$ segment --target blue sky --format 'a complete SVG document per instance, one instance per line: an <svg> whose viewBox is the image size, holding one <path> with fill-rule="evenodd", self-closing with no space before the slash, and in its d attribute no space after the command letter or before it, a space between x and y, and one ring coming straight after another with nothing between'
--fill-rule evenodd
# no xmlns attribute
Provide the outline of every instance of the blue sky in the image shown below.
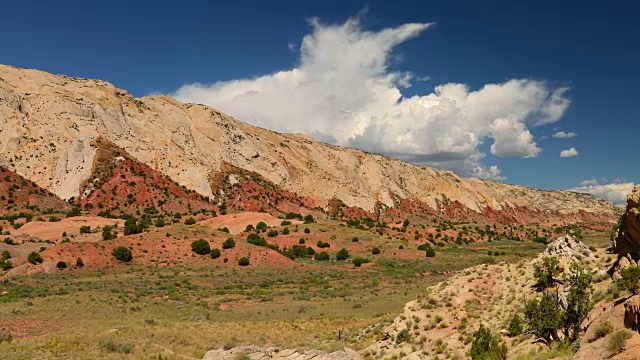
<svg viewBox="0 0 640 360"><path fill-rule="evenodd" d="M640 23L636 20L637 6L630 1L589 2L563 1L512 2L508 1L398 1L391 3L383 1L244 1L226 2L182 1L178 3L112 1L95 4L84 1L27 1L3 3L1 63L82 77L103 79L138 96L162 93L215 106L243 120L279 131L306 132L322 140L389 154L420 163L454 169L464 175L482 175L506 182L551 189L579 188L619 202L632 184L640 182L640 168L636 166L635 141L640 131L640 111L635 102L640 96ZM571 138L553 138L558 131L578 134ZM560 158L560 152L574 148L577 156ZM487 118L485 103L496 108L494 118ZM559 110L553 106L553 97L566 102ZM458 84L441 88L441 94L433 89L444 84ZM482 90L488 84L495 84L495 89ZM403 96L394 101L394 90ZM381 90L367 87L374 82Z"/></svg>

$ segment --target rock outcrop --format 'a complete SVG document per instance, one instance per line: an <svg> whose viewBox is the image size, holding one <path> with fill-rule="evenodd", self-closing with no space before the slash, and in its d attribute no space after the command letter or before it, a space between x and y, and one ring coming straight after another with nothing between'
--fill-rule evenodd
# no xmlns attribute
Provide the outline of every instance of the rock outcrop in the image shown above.
<svg viewBox="0 0 640 360"><path fill-rule="evenodd" d="M338 351L330 353L318 350L299 351L290 349L282 350L275 348L266 348L255 346L244 346L226 350L222 349L212 350L206 353L203 360L232 360L241 359L264 360L270 359L275 360L356 360L360 358L355 351L348 349L344 351Z"/></svg>
<svg viewBox="0 0 640 360"><path fill-rule="evenodd" d="M207 106L181 103L167 96L153 96L137 98L103 81L74 78L8 66L0 66L0 163L65 199L80 196L83 185L91 178L97 150L92 144L101 137L121 148L138 160L186 187L212 199L220 196L211 182L226 164L260 175L266 180L285 190L307 198L320 208L327 208L331 201L338 200L347 207L362 209L372 216L391 208L402 209L425 208L430 212L451 218L521 223L553 221L611 221L615 213L612 204L594 196L565 191L549 191L470 178L462 178L452 172L414 165L387 157L321 143L299 134L280 134L243 123Z"/></svg>
<svg viewBox="0 0 640 360"><path fill-rule="evenodd" d="M640 185L637 185L627 197L627 206L625 211L620 220L618 234L614 241L613 251L618 254L619 260L629 260L637 263L640 259Z"/></svg>
<svg viewBox="0 0 640 360"><path fill-rule="evenodd" d="M640 332L640 299L637 295L632 297L625 301L624 306L624 326L629 329Z"/></svg>
<svg viewBox="0 0 640 360"><path fill-rule="evenodd" d="M585 244L580 241L575 239L567 235L560 237L548 244L547 249L543 252L544 256L556 256L571 261L575 261L589 259L594 259L594 254Z"/></svg>

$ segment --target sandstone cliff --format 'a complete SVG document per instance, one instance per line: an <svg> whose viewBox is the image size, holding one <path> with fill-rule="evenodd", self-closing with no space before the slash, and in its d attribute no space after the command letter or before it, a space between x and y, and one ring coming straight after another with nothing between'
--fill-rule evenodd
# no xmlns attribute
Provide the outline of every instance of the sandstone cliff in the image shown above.
<svg viewBox="0 0 640 360"><path fill-rule="evenodd" d="M619 228L617 236L614 240L614 244L613 251L618 254L619 260L625 259L637 262L640 260L640 185L637 185L627 197L627 206L625 212L620 219Z"/></svg>
<svg viewBox="0 0 640 360"><path fill-rule="evenodd" d="M417 166L383 156L317 142L303 135L276 133L240 122L207 106L181 103L169 97L159 96L136 98L106 82L74 78L7 66L0 66L0 163L65 199L79 196L82 186L91 176L97 149L91 145L99 136L125 150L139 161L204 196L216 199L210 180L226 163L260 175L283 189L308 198L317 206L325 208L334 198L348 206L360 208L372 213L382 208L398 206L405 200L415 201L441 214L452 212L467 216L476 215L503 221L528 222L561 219L570 221L591 220L611 220L615 214L612 204L594 196L563 191L547 191L477 179L461 178L452 172Z"/></svg>

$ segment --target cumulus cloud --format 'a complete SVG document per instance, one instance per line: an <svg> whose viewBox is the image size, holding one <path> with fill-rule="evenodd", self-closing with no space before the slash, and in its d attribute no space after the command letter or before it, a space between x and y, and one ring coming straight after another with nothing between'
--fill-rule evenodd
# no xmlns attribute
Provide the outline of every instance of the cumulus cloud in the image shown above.
<svg viewBox="0 0 640 360"><path fill-rule="evenodd" d="M484 143L490 144L491 155L502 157L536 157L541 151L531 130L535 126L557 122L571 103L566 97L567 87L554 87L542 81L527 79L514 79L473 89L464 84L448 83L435 86L433 92L404 98L401 90L417 80L410 72L391 69L389 63L396 46L417 36L432 25L427 23L410 23L377 31L363 30L358 19L350 19L343 24L326 25L314 18L310 23L313 31L303 38L299 49L300 59L295 68L248 79L239 79L209 84L186 84L170 95L182 101L207 104L249 123L281 132L304 133L322 141L384 154L416 163L448 168L466 175L504 179L496 165L485 165L480 161L486 156L479 148Z"/></svg>
<svg viewBox="0 0 640 360"><path fill-rule="evenodd" d="M579 155L578 151L574 148L572 146L572 148L564 150L563 149L560 153L560 157L562 158L565 158L574 157Z"/></svg>
<svg viewBox="0 0 640 360"><path fill-rule="evenodd" d="M585 180L580 183L580 186L589 186L598 185L599 183L597 179L587 179L589 180Z"/></svg>
<svg viewBox="0 0 640 360"><path fill-rule="evenodd" d="M577 136L577 133L573 132L569 132L559 131L552 135L552 137L557 138L566 139L573 138Z"/></svg>
<svg viewBox="0 0 640 360"><path fill-rule="evenodd" d="M617 205L624 205L626 202L626 198L629 192L631 192L634 187L634 183L632 182L602 184L598 184L596 179L595 184L592 184L594 179L586 180L588 185L582 185L578 187L570 189L568 190L570 191L593 194L602 198L610 201Z"/></svg>

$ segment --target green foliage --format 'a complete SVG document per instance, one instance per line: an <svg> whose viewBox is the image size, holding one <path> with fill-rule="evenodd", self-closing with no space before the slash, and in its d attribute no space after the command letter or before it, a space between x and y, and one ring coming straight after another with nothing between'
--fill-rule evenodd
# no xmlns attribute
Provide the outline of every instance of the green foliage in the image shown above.
<svg viewBox="0 0 640 360"><path fill-rule="evenodd" d="M266 231L268 228L267 224L265 222L261 221L256 226L256 230L262 231Z"/></svg>
<svg viewBox="0 0 640 360"><path fill-rule="evenodd" d="M199 239L194 241L191 243L191 248L194 253L201 255L205 255L210 254L211 250L209 242L203 239Z"/></svg>
<svg viewBox="0 0 640 360"><path fill-rule="evenodd" d="M544 244L548 244L549 242L547 237L543 237L537 236L533 239L533 242Z"/></svg>
<svg viewBox="0 0 640 360"><path fill-rule="evenodd" d="M303 220L305 224L314 223L315 221L314 217L311 215L306 215Z"/></svg>
<svg viewBox="0 0 640 360"><path fill-rule="evenodd" d="M316 253L314 257L314 260L319 261L329 261L330 259L330 254L327 252L323 252Z"/></svg>
<svg viewBox="0 0 640 360"><path fill-rule="evenodd" d="M246 226L245 231L248 232L254 231L254 226L250 224Z"/></svg>
<svg viewBox="0 0 640 360"><path fill-rule="evenodd" d="M0 256L1 259L3 260L7 260L11 258L12 257L10 252L7 250L5 250L5 252L4 250Z"/></svg>
<svg viewBox="0 0 640 360"><path fill-rule="evenodd" d="M57 268L59 269L63 269L67 268L67 263L64 261L58 261L56 265Z"/></svg>
<svg viewBox="0 0 640 360"><path fill-rule="evenodd" d="M378 247L374 247L372 250L372 254L375 255L380 254L381 252L381 251Z"/></svg>
<svg viewBox="0 0 640 360"><path fill-rule="evenodd" d="M556 281L555 277L559 275L563 270L560 265L559 261L557 257L545 257L541 263L536 263L534 266L534 277L537 283L537 286L541 289L545 289L551 286Z"/></svg>
<svg viewBox="0 0 640 360"><path fill-rule="evenodd" d="M137 219L132 217L133 218L128 218L125 222L124 231L124 235L129 235L143 233L141 232L145 229L142 225L138 224L138 220Z"/></svg>
<svg viewBox="0 0 640 360"><path fill-rule="evenodd" d="M12 262L6 259L0 259L0 269L1 271L5 271L11 269L13 266Z"/></svg>
<svg viewBox="0 0 640 360"><path fill-rule="evenodd" d="M268 230L267 236L270 237L274 237L278 235L278 231L274 229L269 231ZM249 234L252 235L257 235L255 234Z"/></svg>
<svg viewBox="0 0 640 360"><path fill-rule="evenodd" d="M281 223L281 226L286 226L291 225L291 221L287 220L283 220Z"/></svg>
<svg viewBox="0 0 640 360"><path fill-rule="evenodd" d="M604 337L611 333L613 330L613 328L610 322L606 321L604 322L599 324L594 328L593 337L588 341L592 342Z"/></svg>
<svg viewBox="0 0 640 360"><path fill-rule="evenodd" d="M306 240L304 238L300 238L298 243L302 245L303 244L305 244Z"/></svg>
<svg viewBox="0 0 640 360"><path fill-rule="evenodd" d="M507 349L505 344L496 336L492 334L490 330L485 327L481 323L479 330L475 333L470 352L471 359L476 360L507 360Z"/></svg>
<svg viewBox="0 0 640 360"><path fill-rule="evenodd" d="M330 244L328 242L318 241L316 245L319 248L329 248L330 246Z"/></svg>
<svg viewBox="0 0 640 360"><path fill-rule="evenodd" d="M268 244L266 240L257 234L256 233L252 233L248 235L247 240L248 243L251 244L258 246L264 246L264 247L268 246Z"/></svg>
<svg viewBox="0 0 640 360"><path fill-rule="evenodd" d="M233 238L229 237L223 242L222 247L224 249L230 249L235 247L236 245L235 241Z"/></svg>
<svg viewBox="0 0 640 360"><path fill-rule="evenodd" d="M432 248L428 248L425 252L425 256L428 257L435 257L436 254L434 249Z"/></svg>
<svg viewBox="0 0 640 360"><path fill-rule="evenodd" d="M243 257L238 260L238 265L242 266L246 266L250 265L250 261L247 257Z"/></svg>
<svg viewBox="0 0 640 360"><path fill-rule="evenodd" d="M160 217L156 220L155 225L156 227L160 228L165 226L166 224L164 218Z"/></svg>
<svg viewBox="0 0 640 360"><path fill-rule="evenodd" d="M309 234L311 231L308 227L304 229L304 233Z"/></svg>
<svg viewBox="0 0 640 360"><path fill-rule="evenodd" d="M87 225L82 225L84 226L80 226L79 230L80 234L87 234L91 232L91 227Z"/></svg>
<svg viewBox="0 0 640 360"><path fill-rule="evenodd" d="M406 328L397 333L395 341L397 343L395 344L400 344L404 342L409 341L410 337L410 333L408 329Z"/></svg>
<svg viewBox="0 0 640 360"><path fill-rule="evenodd" d="M293 245L291 248L281 251L281 254L288 257L292 259L301 258L307 258L312 256L316 254L314 249L310 247L306 247L302 245Z"/></svg>
<svg viewBox="0 0 640 360"><path fill-rule="evenodd" d="M211 258L214 259L219 258L221 255L221 250L218 248L212 248L210 254Z"/></svg>
<svg viewBox="0 0 640 360"><path fill-rule="evenodd" d="M591 294L593 289L592 284L593 274L582 265L577 262L573 262L570 267L570 272L566 282L569 288L569 292L566 300L567 304L563 316L563 328L565 336L571 342L576 341L579 337L581 324L587 317L592 308L590 300Z"/></svg>
<svg viewBox="0 0 640 360"><path fill-rule="evenodd" d="M43 262L43 260L41 256L38 252L30 252L27 258L28 262L35 265Z"/></svg>
<svg viewBox="0 0 640 360"><path fill-rule="evenodd" d="M517 314L514 314L509 323L507 329L508 336L512 337L521 335L523 332L524 328L524 324L522 319L520 315L516 313Z"/></svg>
<svg viewBox="0 0 640 360"><path fill-rule="evenodd" d="M82 267L84 266L84 262L83 262L82 258L78 257L76 261L76 267Z"/></svg>
<svg viewBox="0 0 640 360"><path fill-rule="evenodd" d="M114 232L113 231L113 227L111 226L104 226L102 229L102 236L103 240L111 240L116 238L117 236L118 235Z"/></svg>
<svg viewBox="0 0 640 360"><path fill-rule="evenodd" d="M371 262L370 261L370 260L366 258L357 257L352 260L352 261L355 266L355 267L359 267L363 264Z"/></svg>
<svg viewBox="0 0 640 360"><path fill-rule="evenodd" d="M625 329L621 329L611 335L610 335L607 346L607 350L609 350L613 356L614 355L621 353L625 346L626 342L632 335L630 331Z"/></svg>
<svg viewBox="0 0 640 360"><path fill-rule="evenodd" d="M630 266L620 270L620 278L616 282L618 288L624 290L629 291L634 295L638 294L638 289L640 286L640 266Z"/></svg>
<svg viewBox="0 0 640 360"><path fill-rule="evenodd" d="M346 248L342 248L341 250L337 252L336 256L336 260L340 261L348 259L351 256Z"/></svg>
<svg viewBox="0 0 640 360"><path fill-rule="evenodd" d="M66 216L67 218L79 216L81 215L81 208L77 206L74 206L71 210L66 213Z"/></svg>
<svg viewBox="0 0 640 360"><path fill-rule="evenodd" d="M286 227L282 230L282 234L284 235L288 235L290 232L289 228L287 227Z"/></svg>
<svg viewBox="0 0 640 360"><path fill-rule="evenodd" d="M556 294L546 294L539 299L532 299L527 302L524 309L524 316L528 332L548 343L558 339L557 331L562 327L562 314L560 310L560 304Z"/></svg>
<svg viewBox="0 0 640 360"><path fill-rule="evenodd" d="M128 247L120 246L112 250L112 256L113 256L118 260L124 262L129 262L133 259L131 251Z"/></svg>
<svg viewBox="0 0 640 360"><path fill-rule="evenodd" d="M193 217L190 217L186 219L184 223L186 225L193 225L197 222L196 221Z"/></svg>
<svg viewBox="0 0 640 360"><path fill-rule="evenodd" d="M359 240L359 238L358 237L354 237L350 240L353 242L358 242Z"/></svg>

